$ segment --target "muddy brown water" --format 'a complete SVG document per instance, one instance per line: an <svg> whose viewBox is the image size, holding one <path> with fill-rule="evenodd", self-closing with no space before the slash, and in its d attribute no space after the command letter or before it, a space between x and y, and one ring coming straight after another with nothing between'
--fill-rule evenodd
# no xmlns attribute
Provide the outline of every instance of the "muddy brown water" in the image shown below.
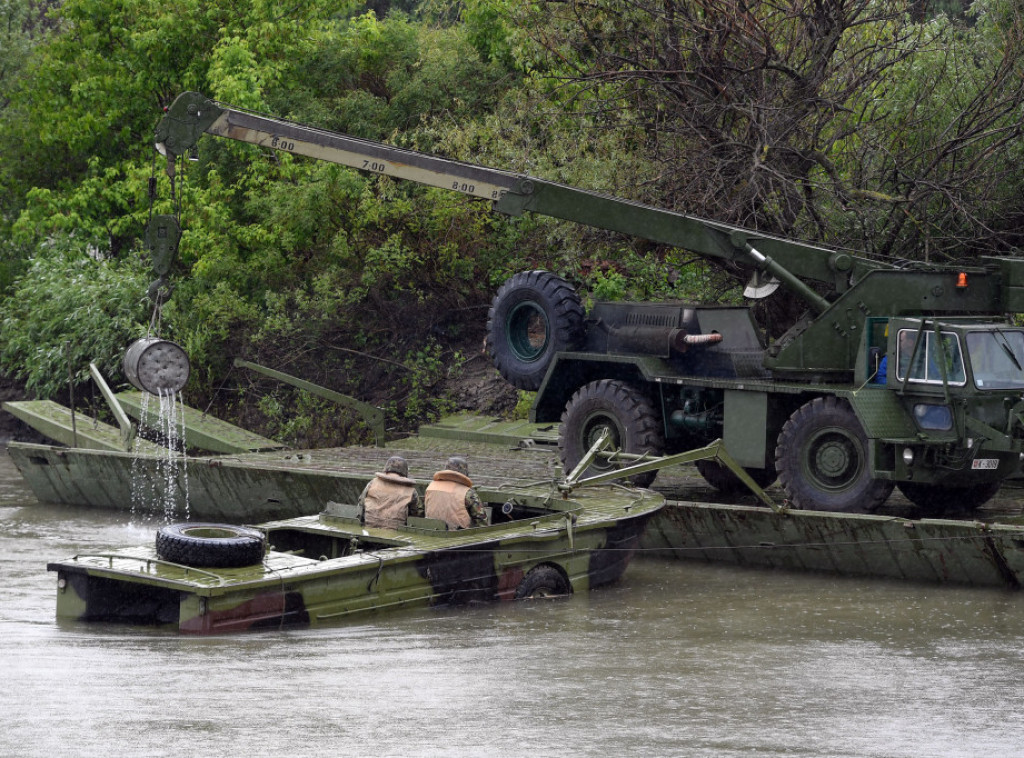
<svg viewBox="0 0 1024 758"><path fill-rule="evenodd" d="M191 639L155 629L55 623L54 576L44 569L48 560L152 540L154 525L132 525L125 515L36 503L5 454L0 456L0 756L572 756L1011 756L1020 756L1024 742L1024 594L748 570L678 561L637 559L619 584L562 601L400 612L328 628Z"/></svg>

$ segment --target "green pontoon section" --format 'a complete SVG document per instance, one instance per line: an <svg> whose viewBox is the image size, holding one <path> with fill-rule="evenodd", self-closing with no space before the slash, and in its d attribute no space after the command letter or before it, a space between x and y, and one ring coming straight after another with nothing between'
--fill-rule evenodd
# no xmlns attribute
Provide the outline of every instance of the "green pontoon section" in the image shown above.
<svg viewBox="0 0 1024 758"><path fill-rule="evenodd" d="M73 414L69 408L50 400L33 400L4 402L2 408L45 436L69 447L110 451L126 451L124 437L119 429L80 412ZM142 452L155 453L165 448L144 440L137 440L131 444L137 444Z"/></svg>
<svg viewBox="0 0 1024 758"><path fill-rule="evenodd" d="M448 450L356 447L297 451L293 450L185 458L169 466L168 451L138 455L121 451L99 451L11 441L7 447L10 456L39 501L138 512L148 506L139 502L139 487L157 491L152 509L172 510L180 517L236 523L253 523L318 513L328 501L355 502L365 485L393 454L402 454L409 463L411 477L425 487L435 472L444 468ZM554 481L562 472L551 457L536 456L525 450L495 457L494 447L489 450L491 457L481 457L479 446L470 453L472 478L480 485L492 487ZM449 449L468 452L461 446Z"/></svg>
<svg viewBox="0 0 1024 758"><path fill-rule="evenodd" d="M178 421L184 430L184 438L187 445L196 449L218 453L234 453L283 449L288 446L275 440L266 438L187 406L178 406L181 417ZM116 398L127 413L144 425L156 429L161 427L159 399L154 397L144 398L142 392L133 391L117 393Z"/></svg>
<svg viewBox="0 0 1024 758"><path fill-rule="evenodd" d="M716 503L675 502L661 512L646 531L642 545L654 554L685 560L729 563L746 567L835 573L844 575L1019 589L1024 585L1024 526L967 520L921 518L917 519L871 514L839 514L811 511L789 510L780 514L764 508Z"/></svg>
<svg viewBox="0 0 1024 758"><path fill-rule="evenodd" d="M419 437L443 440L478 442L516 447L542 446L550 450L557 446L558 438L558 425L549 423L534 423L524 420L505 420L469 413L447 416L436 423L419 428Z"/></svg>
<svg viewBox="0 0 1024 758"><path fill-rule="evenodd" d="M834 574L1017 589L1024 583L1024 527L1019 524L915 517L919 512L907 503L894 501L883 515L841 514L782 509L782 513L754 505L753 496L720 502L689 465L661 471L657 487L669 504L654 517L642 540L642 548L651 555L764 568L819 571ZM480 488L493 490L563 477L557 454L547 445L524 443L509 445L507 429L491 419L460 418L423 430L418 437L392 442L389 448L344 448L303 451L279 451L191 458L176 473L174 508L179 519L186 513L184 473L187 469L188 515L193 520L254 523L319 513L328 501L353 503L365 484L393 453L407 458L411 476L423 487L451 453L463 453L469 457L472 477ZM12 442L8 452L36 496L43 501L130 511L132 507L132 476L157 481L166 474L166 457L80 449ZM1006 522L1021 518L1017 503L1014 511L982 510L983 519ZM445 436L461 424L476 425L478 442Z"/></svg>
<svg viewBox="0 0 1024 758"><path fill-rule="evenodd" d="M196 519L242 523L253 523L317 512L329 501L354 501L374 472L324 466L326 457L300 453L268 460L247 460L239 456L189 458L169 466L168 453L138 455L121 451L101 451L13 442L8 447L9 454L40 501L125 511L143 514L149 510L166 514L172 512L177 520Z"/></svg>
<svg viewBox="0 0 1024 758"><path fill-rule="evenodd" d="M2 407L32 428L54 441L72 448L118 451L126 451L125 436L120 429L77 411L73 417L70 409L52 400L6 401ZM179 404L177 411L179 415L176 425L190 448L217 453L240 453L286 449L285 445L211 416L199 410ZM146 403L142 392L121 392L115 396L121 408L144 426L158 430L163 426L160 414L160 400L151 396ZM144 440L133 440L130 448L150 455L166 450L163 446Z"/></svg>

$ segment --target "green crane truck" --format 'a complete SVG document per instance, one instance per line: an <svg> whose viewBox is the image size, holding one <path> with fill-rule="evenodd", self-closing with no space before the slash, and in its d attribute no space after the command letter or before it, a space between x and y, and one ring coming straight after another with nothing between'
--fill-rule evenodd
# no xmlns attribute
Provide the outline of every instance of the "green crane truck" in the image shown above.
<svg viewBox="0 0 1024 758"><path fill-rule="evenodd" d="M514 216L531 212L644 238L747 268L753 277L744 294L759 298L781 287L806 304L806 311L787 332L769 345L747 308L661 303L598 302L586 313L572 285L547 271L521 272L500 287L489 312L489 348L498 371L516 387L536 392L530 420L561 423L559 449L568 471L605 429L610 431L616 451L598 466L616 466L645 455L673 454L722 438L729 453L764 487L778 478L793 507L844 512L870 512L888 498L894 486L923 508L978 507L992 497L1004 480L1020 471L1024 447L1024 331L1006 317L1024 311L1024 258L982 258L965 267L889 263L761 233L518 174L414 152L237 109L189 92L177 97L156 130L157 149L172 163L207 133L447 189L492 202L495 211ZM716 463L703 461L699 471L714 486L724 491L739 487L739 480ZM653 472L635 480L643 486L653 481Z"/></svg>

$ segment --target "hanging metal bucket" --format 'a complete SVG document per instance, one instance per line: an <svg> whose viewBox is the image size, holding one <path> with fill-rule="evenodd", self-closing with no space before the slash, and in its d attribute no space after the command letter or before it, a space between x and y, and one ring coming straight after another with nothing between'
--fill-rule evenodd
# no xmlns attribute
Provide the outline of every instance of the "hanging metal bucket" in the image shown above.
<svg viewBox="0 0 1024 758"><path fill-rule="evenodd" d="M183 349L175 343L155 337L146 337L136 341L129 346L124 355L123 368L126 377L131 384L138 389L157 395L180 391L186 385L190 371L189 360Z"/></svg>

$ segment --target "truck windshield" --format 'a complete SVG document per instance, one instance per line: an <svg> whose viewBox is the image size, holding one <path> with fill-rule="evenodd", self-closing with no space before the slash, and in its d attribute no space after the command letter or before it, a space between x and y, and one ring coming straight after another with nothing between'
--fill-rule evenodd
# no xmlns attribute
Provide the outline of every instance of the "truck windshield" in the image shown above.
<svg viewBox="0 0 1024 758"><path fill-rule="evenodd" d="M951 385L962 385L966 383L966 377L961 349L957 336L949 332L941 332L941 350L938 336L930 330L922 333L915 329L903 329L898 333L897 378L902 381L906 375L909 367L909 382L916 382L941 384L944 377L939 363L944 359L946 380ZM925 341L921 346L916 346L919 336Z"/></svg>
<svg viewBox="0 0 1024 758"><path fill-rule="evenodd" d="M972 331L967 334L966 341L976 387L984 389L1015 389L1024 388L1024 331L1014 330L993 329L984 331Z"/></svg>

